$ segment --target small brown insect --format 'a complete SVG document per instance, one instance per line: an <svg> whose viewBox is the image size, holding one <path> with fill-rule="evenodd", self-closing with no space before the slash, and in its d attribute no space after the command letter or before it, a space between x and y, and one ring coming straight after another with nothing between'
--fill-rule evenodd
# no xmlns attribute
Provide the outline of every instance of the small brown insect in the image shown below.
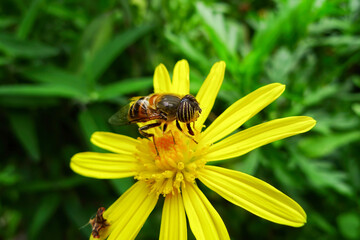
<svg viewBox="0 0 360 240"><path fill-rule="evenodd" d="M194 133L190 123L194 123L197 119L202 111L195 97L189 94L184 96L180 96L173 94L164 94L156 93L148 96L133 98L132 103L121 109L109 119L109 123L115 125L121 125L142 122L147 122L152 120L156 120L156 122L140 127L139 130L140 134L146 137L152 137L155 135L145 132L149 129L163 125L163 131L166 132L167 124L176 120L176 125L179 130L183 131L179 123L180 122L185 123L189 134L193 137Z"/></svg>
<svg viewBox="0 0 360 240"><path fill-rule="evenodd" d="M91 223L92 229L92 233L91 233L94 238L100 238L99 230L100 232L100 230L105 228L109 225L106 220L105 218L104 220L103 214L105 210L105 208L104 207L100 207L97 211L95 218L89 220L90 225Z"/></svg>

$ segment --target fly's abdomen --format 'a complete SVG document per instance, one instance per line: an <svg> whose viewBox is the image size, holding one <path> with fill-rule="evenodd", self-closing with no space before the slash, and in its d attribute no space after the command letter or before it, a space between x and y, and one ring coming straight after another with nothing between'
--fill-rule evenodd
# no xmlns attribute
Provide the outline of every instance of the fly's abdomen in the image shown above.
<svg viewBox="0 0 360 240"><path fill-rule="evenodd" d="M148 101L144 98L146 97L141 97L141 98L137 100L134 104L132 104L129 110L129 120L131 121L135 121L133 120L139 121L144 120L145 122L148 117Z"/></svg>

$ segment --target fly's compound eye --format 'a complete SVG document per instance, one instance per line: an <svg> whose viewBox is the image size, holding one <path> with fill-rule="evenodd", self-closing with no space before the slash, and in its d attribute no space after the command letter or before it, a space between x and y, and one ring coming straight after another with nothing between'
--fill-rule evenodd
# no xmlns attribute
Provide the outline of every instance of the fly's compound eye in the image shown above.
<svg viewBox="0 0 360 240"><path fill-rule="evenodd" d="M186 95L186 96L182 98L177 112L177 119L181 122L187 123L197 121L195 120L199 117L199 113L201 113L201 108L200 110L199 104L195 98L191 95Z"/></svg>

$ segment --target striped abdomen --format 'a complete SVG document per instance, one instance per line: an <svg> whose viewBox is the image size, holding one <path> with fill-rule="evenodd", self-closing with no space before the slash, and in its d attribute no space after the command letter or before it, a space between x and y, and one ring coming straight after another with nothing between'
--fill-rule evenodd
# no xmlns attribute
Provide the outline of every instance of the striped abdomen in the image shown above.
<svg viewBox="0 0 360 240"><path fill-rule="evenodd" d="M191 95L187 95L181 99L177 112L176 117L178 121L186 123L193 122L198 118L201 111L199 104L195 98Z"/></svg>
<svg viewBox="0 0 360 240"><path fill-rule="evenodd" d="M148 98L146 97L142 97L135 102L135 103L130 106L129 113L128 112L129 121L132 121L145 122L149 120L148 105L149 105Z"/></svg>

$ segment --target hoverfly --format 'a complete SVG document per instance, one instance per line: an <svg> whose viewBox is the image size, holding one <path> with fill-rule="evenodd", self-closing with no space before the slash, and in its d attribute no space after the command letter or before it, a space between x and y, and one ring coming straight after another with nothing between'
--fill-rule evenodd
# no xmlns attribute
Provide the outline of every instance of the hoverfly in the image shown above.
<svg viewBox="0 0 360 240"><path fill-rule="evenodd" d="M146 96L133 98L131 103L118 111L109 119L109 123L115 125L121 125L142 122L147 122L152 120L156 120L156 122L145 125L138 129L141 135L147 138L154 137L154 134L146 132L149 129L163 125L163 131L165 133L168 123L175 121L177 128L181 131L183 131L179 123L180 122L185 123L189 134L194 137L194 132L190 124L191 123L196 121L202 111L195 97L189 94L182 97L174 94L164 94L156 93Z"/></svg>
<svg viewBox="0 0 360 240"><path fill-rule="evenodd" d="M99 230L100 232L100 230L105 228L109 225L106 220L105 218L104 220L103 214L105 210L105 208L104 207L100 207L97 211L95 218L89 220L90 225L91 223L92 229L92 233L93 238L100 238Z"/></svg>

